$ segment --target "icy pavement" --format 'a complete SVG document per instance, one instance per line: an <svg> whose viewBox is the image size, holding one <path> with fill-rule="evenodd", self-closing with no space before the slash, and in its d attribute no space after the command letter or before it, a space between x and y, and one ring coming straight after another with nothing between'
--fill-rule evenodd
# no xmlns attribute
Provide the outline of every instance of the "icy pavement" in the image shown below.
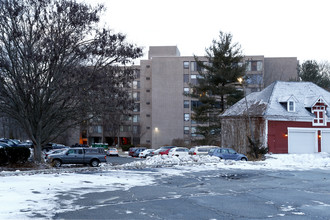
<svg viewBox="0 0 330 220"><path fill-rule="evenodd" d="M317 153L315 154L303 154L299 155L289 154L280 154L266 155L266 160L262 161L230 161L221 160L215 157L205 156L172 157L164 156L157 156L123 165L115 166L104 164L100 167L96 169L90 169L86 168L80 169L78 173L73 169L53 169L41 171L27 171L6 172L4 171L0 173L0 219L23 219L35 217L36 214L45 217L51 218L54 214L52 210L56 210L56 212L64 212L70 210L76 210L80 208L71 204L73 200L83 197L84 194L89 193L116 190L126 190L136 186L145 186L154 184L156 179L173 175L183 175L189 172L196 172L208 170L240 169L251 170L301 170L324 169L330 170L330 154L326 153ZM57 209L59 205L55 198L59 195L71 197L65 210ZM143 170L145 168L160 168L155 172Z"/></svg>

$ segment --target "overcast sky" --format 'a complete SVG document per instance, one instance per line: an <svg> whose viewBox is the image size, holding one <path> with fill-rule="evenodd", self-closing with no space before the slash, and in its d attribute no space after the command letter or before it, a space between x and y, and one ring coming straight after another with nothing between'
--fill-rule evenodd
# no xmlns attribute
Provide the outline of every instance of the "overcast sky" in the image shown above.
<svg viewBox="0 0 330 220"><path fill-rule="evenodd" d="M182 56L205 55L205 49L211 45L213 39L218 39L219 31L233 34L233 41L240 44L245 55L263 55L267 57L297 57L300 62L312 59L319 61L330 61L330 0L202 0L168 0L164 1L156 0L85 0L91 3L105 3L107 10L102 19L107 25L116 32L121 32L127 35L128 41L144 47L145 56L141 59L146 59L149 46L178 46Z"/></svg>

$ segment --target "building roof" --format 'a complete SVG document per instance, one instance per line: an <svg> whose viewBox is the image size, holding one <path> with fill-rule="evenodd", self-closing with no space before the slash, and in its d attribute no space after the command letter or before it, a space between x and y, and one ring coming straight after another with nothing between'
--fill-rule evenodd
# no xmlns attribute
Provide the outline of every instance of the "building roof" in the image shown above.
<svg viewBox="0 0 330 220"><path fill-rule="evenodd" d="M300 120L311 119L315 117L311 112L310 109L320 97L327 103L330 103L330 93L322 88L310 82L290 82L276 81L261 91L249 94L246 98L247 100L250 116L263 116L269 118L287 119ZM244 98L226 110L221 116L225 117L246 115L247 104ZM287 101L293 101L295 105L295 111L291 112L287 110ZM326 115L329 116L328 110Z"/></svg>

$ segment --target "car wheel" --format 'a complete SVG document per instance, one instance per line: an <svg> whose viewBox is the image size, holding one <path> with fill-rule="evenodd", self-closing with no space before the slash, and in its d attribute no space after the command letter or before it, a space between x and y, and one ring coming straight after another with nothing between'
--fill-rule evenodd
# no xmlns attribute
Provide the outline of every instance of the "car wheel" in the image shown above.
<svg viewBox="0 0 330 220"><path fill-rule="evenodd" d="M241 157L241 161L247 161L247 158L243 157L242 159Z"/></svg>
<svg viewBox="0 0 330 220"><path fill-rule="evenodd" d="M53 161L52 164L53 167L57 167L57 168L61 166L62 162L61 164L61 161L56 159L56 160Z"/></svg>
<svg viewBox="0 0 330 220"><path fill-rule="evenodd" d="M99 165L99 161L97 160L92 160L90 164L92 167L97 167Z"/></svg>

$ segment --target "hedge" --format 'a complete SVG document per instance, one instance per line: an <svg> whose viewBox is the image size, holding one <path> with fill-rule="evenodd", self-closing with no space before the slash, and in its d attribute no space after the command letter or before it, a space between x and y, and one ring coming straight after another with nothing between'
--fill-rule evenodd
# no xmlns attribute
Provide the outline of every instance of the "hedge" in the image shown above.
<svg viewBox="0 0 330 220"><path fill-rule="evenodd" d="M25 163L28 159L30 156L30 149L26 147L3 147L5 148L0 148L0 163L1 165L5 165L9 163L11 164L20 163Z"/></svg>

